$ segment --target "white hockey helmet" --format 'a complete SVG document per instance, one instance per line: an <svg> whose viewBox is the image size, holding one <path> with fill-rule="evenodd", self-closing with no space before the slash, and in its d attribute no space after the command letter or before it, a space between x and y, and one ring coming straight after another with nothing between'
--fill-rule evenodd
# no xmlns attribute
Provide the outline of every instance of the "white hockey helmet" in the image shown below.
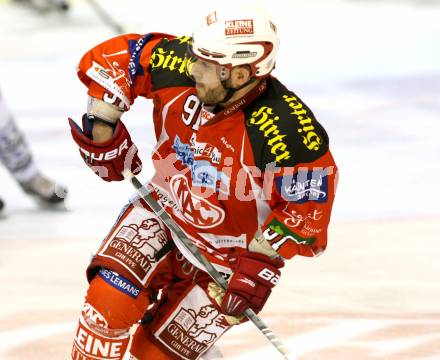
<svg viewBox="0 0 440 360"><path fill-rule="evenodd" d="M259 78L266 76L274 69L276 56L279 46L279 41L276 28L269 15L262 9L254 5L252 6L236 6L213 12L203 19L202 23L193 30L193 41L190 51L198 58L221 65L230 69L235 66L247 64L251 67L251 76Z"/></svg>

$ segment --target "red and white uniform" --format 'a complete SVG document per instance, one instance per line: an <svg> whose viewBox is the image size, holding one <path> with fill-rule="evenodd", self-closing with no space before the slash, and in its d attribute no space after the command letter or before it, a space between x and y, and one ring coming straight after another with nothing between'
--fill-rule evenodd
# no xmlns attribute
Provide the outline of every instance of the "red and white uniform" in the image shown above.
<svg viewBox="0 0 440 360"><path fill-rule="evenodd" d="M152 157L156 172L151 182L156 199L215 266L222 272L230 274L229 255L246 252L254 236L260 231L282 258L289 259L296 255L314 256L325 250L327 242L327 232L335 189L336 166L329 150L327 134L306 105L274 77L269 76L243 98L225 109L208 109L199 101L193 81L187 75L188 59L185 54L190 37L177 37L161 34L136 35L132 34L118 37L102 43L85 54L79 65L78 74L91 96L115 104L126 112L139 95L154 101L153 119L157 144ZM186 266L195 269L199 265L179 245L178 239L173 239L178 249L166 255L160 250L169 243L171 235L160 222L145 207L132 204L122 214L94 258L88 272L90 281L101 267L115 271L149 294L158 290L163 283L176 284L170 280L170 268L176 272L176 259L184 255L189 261ZM169 309L167 315L155 321L151 332L166 350L179 358L196 359L199 350L187 354L178 346L171 348L172 329ZM189 311L181 290L174 300L173 315L181 305L189 318L198 311L209 312L204 303L195 310ZM200 344L211 345L225 330L206 330L207 340L200 340L201 333L194 328L186 329L186 335L198 335ZM201 290L192 285L185 290L187 294ZM203 278L199 284L206 293L204 286L209 280ZM188 284L197 283L194 273ZM214 340L207 335L215 334Z"/></svg>

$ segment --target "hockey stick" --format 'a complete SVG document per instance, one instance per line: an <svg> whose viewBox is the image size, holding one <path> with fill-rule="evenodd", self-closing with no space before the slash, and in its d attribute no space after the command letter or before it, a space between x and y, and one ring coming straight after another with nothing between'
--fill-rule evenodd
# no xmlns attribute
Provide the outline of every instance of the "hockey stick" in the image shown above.
<svg viewBox="0 0 440 360"><path fill-rule="evenodd" d="M123 27L118 23L117 23L115 19L109 15L99 3L95 0L87 0L88 3L92 8L100 19L108 26L118 35L122 34L125 32Z"/></svg>
<svg viewBox="0 0 440 360"><path fill-rule="evenodd" d="M130 170L126 169L122 173L125 179L130 181L137 190L138 194L144 199L154 212L179 239L188 251L204 266L205 270L214 280L218 285L224 289L229 285L223 277L207 259L187 236L177 224L151 195L151 191L144 187L140 181L134 176ZM252 309L249 308L244 311L244 315L246 315L281 354L286 359L293 360L286 346L281 341L268 327L263 321Z"/></svg>

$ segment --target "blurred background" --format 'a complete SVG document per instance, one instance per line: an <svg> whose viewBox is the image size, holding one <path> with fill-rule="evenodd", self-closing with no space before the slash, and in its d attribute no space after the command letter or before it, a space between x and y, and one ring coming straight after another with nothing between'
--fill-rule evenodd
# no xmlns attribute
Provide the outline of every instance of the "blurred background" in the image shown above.
<svg viewBox="0 0 440 360"><path fill-rule="evenodd" d="M281 45L274 75L304 100L329 133L332 151L341 172L326 253L317 259L294 258L286 267L286 274L261 315L300 359L440 359L440 261L440 182L440 1L331 0L275 1L270 3L258 1L272 13L279 31ZM85 267L132 192L129 183L104 183L85 167L70 136L66 117L79 120L86 108L86 89L76 77L76 66L83 53L93 46L116 35L119 26L126 32L146 33L153 31L189 36L194 22L218 5L235 6L233 1L173 1L152 2L129 0L14 1L0 0L0 90L9 109L26 138L37 164L46 175L69 189L65 208L56 210L40 206L24 192L5 168L0 166L0 198L6 203L0 221L0 359L67 359L86 288ZM230 332L217 344L226 359L255 359L276 354L255 329L247 324ZM145 167L140 179L147 180L151 172L149 156L154 145L150 102L140 99L123 118L139 148ZM102 8L111 19L103 20ZM220 351L210 358L220 358Z"/></svg>

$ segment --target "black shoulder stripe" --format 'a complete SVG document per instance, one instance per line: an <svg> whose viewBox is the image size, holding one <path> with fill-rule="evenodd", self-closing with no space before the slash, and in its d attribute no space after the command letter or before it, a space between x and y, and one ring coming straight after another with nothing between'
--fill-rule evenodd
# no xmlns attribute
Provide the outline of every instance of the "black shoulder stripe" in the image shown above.
<svg viewBox="0 0 440 360"><path fill-rule="evenodd" d="M292 92L286 89L278 80L271 78L268 82L268 90L253 103L245 109L246 127L253 150L256 165L263 171L267 164L275 162L276 166L293 166L299 163L305 163L312 162L322 156L328 150L328 136L321 124L316 120L311 110Z"/></svg>
<svg viewBox="0 0 440 360"><path fill-rule="evenodd" d="M151 74L152 88L154 90L170 87L181 86L193 86L194 82L187 76L187 64L189 60L186 56L186 51L188 43L192 39L189 37L180 37L178 38L169 40L165 38L161 41L153 48L149 68Z"/></svg>

